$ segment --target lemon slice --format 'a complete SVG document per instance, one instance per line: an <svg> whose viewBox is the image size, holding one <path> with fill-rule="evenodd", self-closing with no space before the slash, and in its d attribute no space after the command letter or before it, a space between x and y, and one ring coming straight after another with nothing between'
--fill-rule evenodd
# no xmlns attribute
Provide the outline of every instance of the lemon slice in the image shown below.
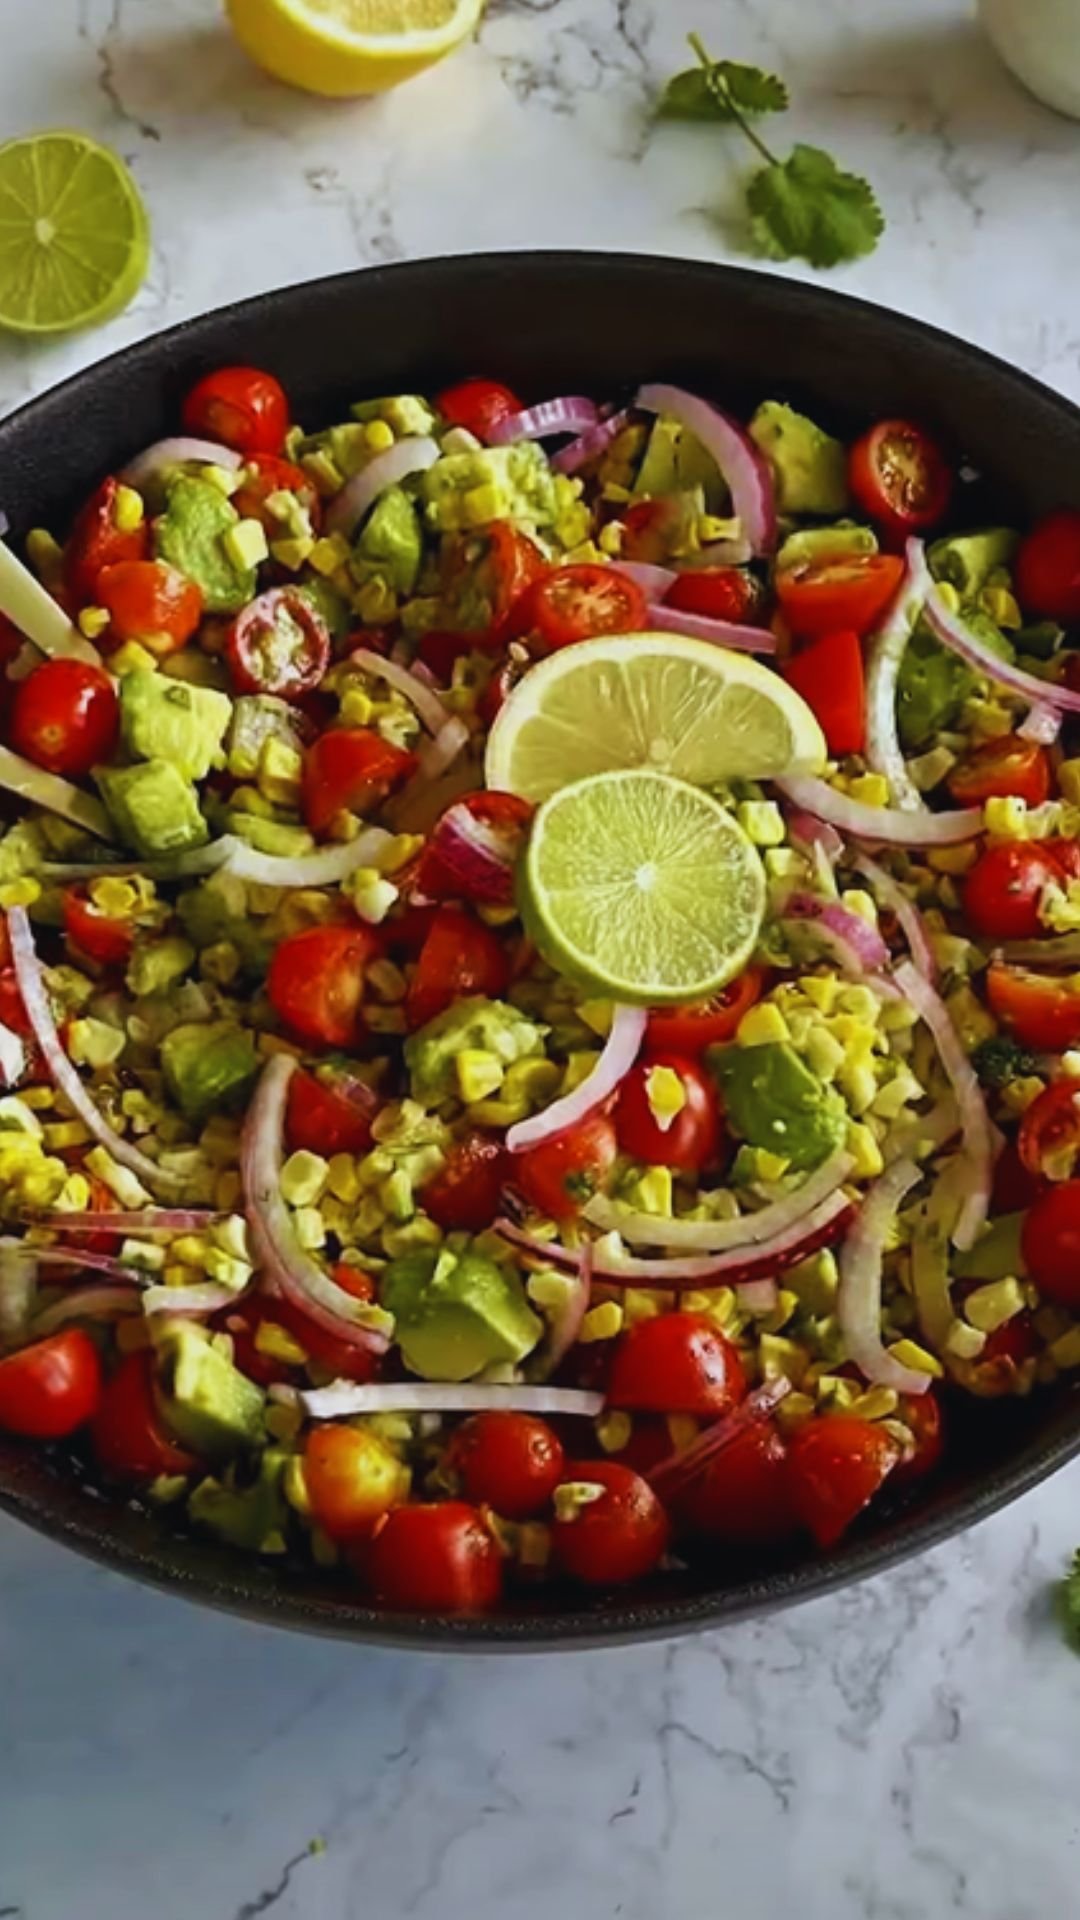
<svg viewBox="0 0 1080 1920"><path fill-rule="evenodd" d="M588 640L560 650L531 669L517 685L500 712L489 737L485 768L487 784L539 803L571 781L620 768L649 767L702 786L736 778L768 778L824 768L826 743L811 708L774 672L747 656L680 635L650 633Z"/></svg>
<svg viewBox="0 0 1080 1920"><path fill-rule="evenodd" d="M28 334L63 332L103 322L125 308L143 281L149 258L149 227L145 209L128 168L116 154L79 133L58 131L32 135L0 145L0 326Z"/></svg>
<svg viewBox="0 0 1080 1920"><path fill-rule="evenodd" d="M734 817L706 792L663 774L640 770L597 775L564 788L545 802L534 820L520 881L522 918L531 937L554 968L610 998L644 1004L701 1000L723 988L744 969L757 942L765 909L766 885L760 856Z"/></svg>
<svg viewBox="0 0 1080 1920"><path fill-rule="evenodd" d="M329 96L350 96L381 91L414 76L451 52L476 28L485 0L227 0L227 10L235 35L251 58L274 76L305 90Z"/></svg>

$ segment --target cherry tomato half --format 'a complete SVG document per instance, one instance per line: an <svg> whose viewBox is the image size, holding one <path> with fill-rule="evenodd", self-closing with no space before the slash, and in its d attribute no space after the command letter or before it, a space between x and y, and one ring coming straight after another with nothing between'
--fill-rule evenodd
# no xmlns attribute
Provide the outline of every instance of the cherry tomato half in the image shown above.
<svg viewBox="0 0 1080 1920"><path fill-rule="evenodd" d="M148 1349L126 1355L105 1386L91 1430L91 1444L99 1465L109 1475L120 1479L151 1480L160 1475L186 1474L196 1466L196 1457L174 1443L160 1422L154 1391L153 1359Z"/></svg>
<svg viewBox="0 0 1080 1920"><path fill-rule="evenodd" d="M315 1519L331 1540L350 1546L367 1538L376 1522L408 1497L411 1473L396 1453L373 1431L325 1422L310 1429L305 1446L303 1470L304 1482Z"/></svg>
<svg viewBox="0 0 1080 1920"><path fill-rule="evenodd" d="M744 568L728 566L695 568L680 572L664 596L664 605L680 611L737 624L759 624L763 602L762 588L754 575Z"/></svg>
<svg viewBox="0 0 1080 1920"><path fill-rule="evenodd" d="M674 1053L651 1052L632 1067L620 1086L614 1116L619 1146L627 1155L648 1165L659 1165L696 1173L717 1159L720 1142L720 1107L715 1082L697 1061ZM658 1117L651 1098L674 1073L682 1088L683 1106L673 1117Z"/></svg>
<svg viewBox="0 0 1080 1920"><path fill-rule="evenodd" d="M1020 543L1014 566L1014 575L1018 597L1025 612L1041 619L1049 619L1068 624L1080 619L1080 510L1062 509L1045 516Z"/></svg>
<svg viewBox="0 0 1080 1920"><path fill-rule="evenodd" d="M541 1418L514 1411L489 1411L469 1417L456 1431L449 1447L449 1464L459 1476L464 1494L473 1502L489 1506L506 1519L525 1520L544 1511L563 1475L564 1455L562 1444L550 1426Z"/></svg>
<svg viewBox="0 0 1080 1920"><path fill-rule="evenodd" d="M523 403L512 390L497 381L473 377L440 392L435 401L436 410L450 425L463 428L485 442L494 428L523 409Z"/></svg>
<svg viewBox="0 0 1080 1920"><path fill-rule="evenodd" d="M889 535L900 538L936 523L946 514L953 483L950 467L936 442L918 426L903 420L892 419L878 423L853 445L849 453L848 472L850 490L863 511Z"/></svg>
<svg viewBox="0 0 1080 1920"><path fill-rule="evenodd" d="M697 1057L710 1046L732 1039L743 1016L760 997L766 976L760 968L750 966L742 975L710 1000L672 1009L650 1011L647 1033L647 1044L650 1051L670 1050L684 1056Z"/></svg>
<svg viewBox="0 0 1080 1920"><path fill-rule="evenodd" d="M528 1204L543 1215L557 1221L571 1220L602 1186L617 1157L616 1132L610 1120L601 1114L592 1114L571 1131L514 1156L511 1176Z"/></svg>
<svg viewBox="0 0 1080 1920"><path fill-rule="evenodd" d="M979 805L993 797L1018 797L1032 807L1040 805L1051 796L1052 782L1050 757L1045 747L1011 734L986 741L966 755L950 772L947 782L949 793L959 806Z"/></svg>
<svg viewBox="0 0 1080 1920"><path fill-rule="evenodd" d="M636 1322L620 1334L615 1344L608 1387L608 1404L622 1409L715 1417L728 1413L746 1394L746 1379L736 1346L706 1315L678 1309Z"/></svg>
<svg viewBox="0 0 1080 1920"><path fill-rule="evenodd" d="M16 751L48 771L75 778L86 775L97 764L110 759L116 747L119 729L119 705L112 681L102 668L71 658L47 659L18 684L13 699L10 721L10 740Z"/></svg>
<svg viewBox="0 0 1080 1920"><path fill-rule="evenodd" d="M533 541L508 521L496 521L476 533L460 536L445 543L440 580L441 625L449 633L468 636L470 648L495 649L518 630L527 591L546 568L546 560ZM429 661L435 671L440 670L434 661Z"/></svg>
<svg viewBox="0 0 1080 1920"><path fill-rule="evenodd" d="M862 649L857 633L849 629L825 634L807 644L784 663L784 678L800 694L817 717L831 755L837 756L863 752L866 728L866 702Z"/></svg>
<svg viewBox="0 0 1080 1920"><path fill-rule="evenodd" d="M246 606L229 626L226 642L226 655L235 692L270 694L292 701L317 688L330 663L331 641L325 622L306 597L295 587L278 587L262 593Z"/></svg>
<svg viewBox="0 0 1080 1920"><path fill-rule="evenodd" d="M1080 1082L1071 1078L1055 1082L1044 1090L1023 1113L1017 1138L1017 1146L1023 1168L1041 1180L1059 1181L1072 1178L1077 1169L1077 1158L1080 1153Z"/></svg>
<svg viewBox="0 0 1080 1920"><path fill-rule="evenodd" d="M598 564L580 564L557 567L541 576L532 587L515 623L518 630L535 636L538 650L545 655L590 637L603 634L623 634L643 630L648 624L648 609L644 593L634 580L610 567Z"/></svg>
<svg viewBox="0 0 1080 1920"><path fill-rule="evenodd" d="M501 1140L477 1130L469 1133L449 1148L443 1167L421 1193L423 1209L445 1231L481 1232L490 1227L499 1212L502 1187L510 1176L511 1162Z"/></svg>
<svg viewBox="0 0 1080 1920"><path fill-rule="evenodd" d="M975 934L990 939L1034 939L1046 931L1037 913L1044 890L1050 885L1062 886L1063 870L1050 842L1002 842L987 848L969 871L963 889L964 913Z"/></svg>
<svg viewBox="0 0 1080 1920"><path fill-rule="evenodd" d="M944 1426L940 1398L931 1388L922 1394L901 1396L898 1415L911 1430L914 1443L914 1452L900 1461L894 1470L896 1482L906 1482L922 1478L935 1470L943 1457L945 1446Z"/></svg>
<svg viewBox="0 0 1080 1920"><path fill-rule="evenodd" d="M781 570L776 577L776 592L784 615L794 636L804 639L815 639L836 631L852 631L861 636L873 627L897 592L903 575L903 562L896 556L882 553L853 555L838 559L810 562Z"/></svg>
<svg viewBox="0 0 1080 1920"><path fill-rule="evenodd" d="M411 775L417 764L416 755L384 739L373 729L354 727L331 727L319 735L305 752L302 781L302 808L308 828L317 835L327 832L338 813L346 811L364 815L371 811L388 793Z"/></svg>
<svg viewBox="0 0 1080 1920"><path fill-rule="evenodd" d="M203 599L200 586L163 560L134 560L108 565L98 574L97 601L110 613L109 646L135 641L152 653L162 658L182 648L197 630L202 615Z"/></svg>
<svg viewBox="0 0 1080 1920"><path fill-rule="evenodd" d="M300 1038L315 1044L344 1048L354 1045L363 1031L362 1007L365 969L380 951L379 940L369 928L359 925L331 924L304 929L283 939L274 952L267 978L267 991L275 1011L286 1026Z"/></svg>
<svg viewBox="0 0 1080 1920"><path fill-rule="evenodd" d="M789 1485L797 1517L823 1549L835 1545L880 1488L901 1457L901 1448L881 1425L840 1413L811 1419L797 1431L789 1443Z"/></svg>
<svg viewBox="0 0 1080 1920"><path fill-rule="evenodd" d="M108 477L85 504L76 518L64 552L64 581L77 607L96 602L99 577L103 569L116 564L145 559L150 541L149 526L145 519L134 529L125 529L117 524L117 499L120 483L115 477Z"/></svg>
<svg viewBox="0 0 1080 1920"><path fill-rule="evenodd" d="M462 795L436 822L417 866L415 886L418 893L430 899L462 899L478 903L509 904L514 898L514 867L534 810L528 802L513 794L497 791L484 791Z"/></svg>
<svg viewBox="0 0 1080 1920"><path fill-rule="evenodd" d="M993 961L986 975L987 996L992 1011L1020 1043L1037 1051L1062 1052L1080 1042L1080 992L1070 978L1044 975Z"/></svg>
<svg viewBox="0 0 1080 1920"><path fill-rule="evenodd" d="M290 1151L305 1149L329 1158L338 1153L360 1154L367 1151L372 1139L372 1121L379 1107L378 1097L345 1074L332 1074L329 1068L315 1074L297 1068L290 1079L287 1100L285 1130Z"/></svg>
<svg viewBox="0 0 1080 1920"><path fill-rule="evenodd" d="M767 1420L744 1430L672 1498L673 1518L679 1532L733 1546L763 1545L786 1539L795 1528L787 1464L787 1447L775 1424Z"/></svg>
<svg viewBox="0 0 1080 1920"><path fill-rule="evenodd" d="M377 1377L380 1370L380 1358L368 1348L343 1341L321 1327L283 1298L278 1298L268 1305L264 1319L283 1325L307 1355L336 1378L344 1378L363 1384ZM331 1277L336 1284L355 1298L368 1303L376 1300L376 1288L370 1276L360 1269L342 1262L331 1267Z"/></svg>
<svg viewBox="0 0 1080 1920"><path fill-rule="evenodd" d="M402 1505L392 1510L376 1534L368 1557L367 1572L376 1598L385 1605L403 1610L458 1615L488 1612L498 1604L502 1589L502 1554L478 1511L462 1501Z"/></svg>
<svg viewBox="0 0 1080 1920"><path fill-rule="evenodd" d="M59 1439L69 1435L95 1415L102 1389L100 1362L95 1344L83 1328L66 1328L0 1360L0 1430L38 1439Z"/></svg>
<svg viewBox="0 0 1080 1920"><path fill-rule="evenodd" d="M1051 1185L1033 1201L1025 1217L1021 1239L1022 1252L1029 1276L1044 1297L1055 1304L1072 1309L1080 1307L1080 1179L1070 1179Z"/></svg>
<svg viewBox="0 0 1080 1920"><path fill-rule="evenodd" d="M66 936L81 953L102 965L124 965L130 957L134 942L134 927L130 918L106 915L90 901L85 884L65 887L62 898L63 923Z"/></svg>
<svg viewBox="0 0 1080 1920"><path fill-rule="evenodd" d="M242 485L232 497L232 504L242 518L255 518L261 521L271 538L280 538L285 530L280 520L267 511L266 500L274 493L294 493L308 515L312 527L317 530L321 520L321 503L315 487L303 469L271 453L253 453L245 462Z"/></svg>
<svg viewBox="0 0 1080 1920"><path fill-rule="evenodd" d="M183 405L182 416L185 432L222 442L242 454L279 454L290 425L289 405L284 390L274 376L260 369L229 365L207 374L188 392Z"/></svg>
<svg viewBox="0 0 1080 1920"><path fill-rule="evenodd" d="M449 905L437 908L418 956L416 971L405 1000L406 1021L411 1031L422 1026L458 999L474 994L497 999L503 996L509 979L509 962L503 947L494 933L463 908Z"/></svg>
<svg viewBox="0 0 1080 1920"><path fill-rule="evenodd" d="M671 1529L664 1509L649 1483L631 1469L611 1460L569 1462L563 1473L567 1482L587 1482L602 1488L602 1494L578 1508L571 1519L556 1520L552 1529L553 1554L564 1571L584 1584L600 1586L615 1585L639 1579L654 1569L667 1548Z"/></svg>

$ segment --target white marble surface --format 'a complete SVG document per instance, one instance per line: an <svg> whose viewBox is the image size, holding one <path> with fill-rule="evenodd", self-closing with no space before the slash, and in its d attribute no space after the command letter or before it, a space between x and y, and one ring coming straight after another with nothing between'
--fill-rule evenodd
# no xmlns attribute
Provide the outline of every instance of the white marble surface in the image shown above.
<svg viewBox="0 0 1080 1920"><path fill-rule="evenodd" d="M574 1920L780 1920L936 1920L952 1912L998 1920L1078 1911L1077 1706L1080 1672L1049 1619L1048 1589L1080 1535L1076 1469L964 1539L886 1578L788 1616L668 1648L487 1663L377 1655L260 1632L125 1585L0 1522L0 1920L352 1920L538 1920L555 1910ZM1080 129L1036 107L1000 70L956 0L494 0L479 42L443 69L384 101L336 107L295 96L251 72L220 29L216 0L0 0L0 128L80 125L115 143L132 160L153 214L156 253L147 289L105 334L46 349L0 343L0 411L109 348L236 295L354 265L478 247L573 244L724 257L737 255L736 147L689 128L646 133L643 106L695 25L720 53L777 65L793 86L792 135L825 144L876 183L890 222L879 252L834 280L968 335L1080 397L1080 225L1075 218Z"/></svg>

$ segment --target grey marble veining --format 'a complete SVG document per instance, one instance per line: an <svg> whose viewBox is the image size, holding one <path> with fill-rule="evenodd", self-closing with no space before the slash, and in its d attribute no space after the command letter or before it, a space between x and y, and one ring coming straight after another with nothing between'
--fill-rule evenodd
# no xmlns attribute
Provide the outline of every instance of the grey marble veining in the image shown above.
<svg viewBox="0 0 1080 1920"><path fill-rule="evenodd" d="M0 1521L0 1920L460 1920L782 1920L1032 1920L1078 1912L1077 1722L1080 1666L1061 1645L1047 1595L1080 1534L1075 1468L965 1538L880 1580L776 1619L665 1648L484 1662L378 1655L258 1631L129 1586ZM0 0L0 128L79 125L116 144L132 161L154 218L155 253L148 283L129 312L99 335L46 347L0 342L0 411L110 349L190 314L274 284L397 258L511 245L577 245L739 258L739 143L686 127L649 128L646 104L696 26L717 52L777 66L791 84L795 105L776 138L814 140L875 182L890 224L879 251L832 282L968 335L1080 398L1080 226L1075 217L1080 129L1038 108L1002 72L961 3L921 0L493 0L477 42L445 67L384 100L341 106L303 99L253 73L222 31L213 0Z"/></svg>

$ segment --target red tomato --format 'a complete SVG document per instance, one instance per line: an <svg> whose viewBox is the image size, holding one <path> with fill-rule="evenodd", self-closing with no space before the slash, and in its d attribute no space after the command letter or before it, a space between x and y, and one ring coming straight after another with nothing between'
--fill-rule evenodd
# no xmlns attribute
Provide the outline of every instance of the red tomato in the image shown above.
<svg viewBox="0 0 1080 1920"><path fill-rule="evenodd" d="M214 1331L227 1334L232 1343L234 1365L250 1379L262 1386L279 1383L300 1383L301 1361L288 1362L262 1350L257 1341L261 1328L273 1326L280 1333L288 1332L301 1347L304 1343L285 1325L282 1315L276 1312L276 1304L258 1296L249 1295L212 1317L209 1324Z"/></svg>
<svg viewBox="0 0 1080 1920"><path fill-rule="evenodd" d="M567 1482L586 1482L603 1487L603 1494L577 1509L572 1519L556 1520L551 1531L555 1557L565 1572L588 1585L607 1586L633 1581L653 1571L666 1550L671 1529L663 1507L647 1481L627 1467L609 1459L572 1462L565 1467L564 1477Z"/></svg>
<svg viewBox="0 0 1080 1920"><path fill-rule="evenodd" d="M103 965L124 965L131 954L134 942L134 928L130 919L103 914L89 898L84 884L64 888L62 899L64 928L67 938L87 957Z"/></svg>
<svg viewBox="0 0 1080 1920"><path fill-rule="evenodd" d="M649 623L646 597L636 581L608 566L593 564L558 566L540 577L533 585L515 623L519 631L535 634L540 653L546 654L599 634L623 634L645 629Z"/></svg>
<svg viewBox="0 0 1080 1920"><path fill-rule="evenodd" d="M317 529L321 520L321 504L315 487L303 469L273 454L256 452L245 461L242 485L232 497L232 503L242 518L259 518L271 538L280 538L286 530L275 516L267 512L266 501L271 494L281 492L295 494L308 514L313 527Z"/></svg>
<svg viewBox="0 0 1080 1920"><path fill-rule="evenodd" d="M406 1021L411 1030L422 1026L460 998L475 995L501 999L510 977L507 955L495 934L462 908L448 905L437 909L419 955L416 972L406 998Z"/></svg>
<svg viewBox="0 0 1080 1920"><path fill-rule="evenodd" d="M693 569L681 572L663 597L664 604L676 610L738 624L759 624L762 607L762 590L756 578L744 568L730 566L725 567Z"/></svg>
<svg viewBox="0 0 1080 1920"><path fill-rule="evenodd" d="M308 1355L335 1378L344 1378L363 1384L378 1376L381 1361L370 1349L346 1342L326 1331L284 1299L276 1299L263 1317L284 1326ZM376 1290L371 1277L361 1270L345 1263L336 1263L330 1271L335 1283L356 1298L369 1303L376 1299Z"/></svg>
<svg viewBox="0 0 1080 1920"><path fill-rule="evenodd" d="M503 706L527 669L529 661L508 658L491 674L480 701L479 716L484 728L490 730ZM426 658L423 639L420 644L421 657Z"/></svg>
<svg viewBox="0 0 1080 1920"><path fill-rule="evenodd" d="M712 1077L695 1060L673 1053L652 1051L635 1065L621 1082L614 1114L619 1146L624 1152L648 1165L660 1165L696 1173L717 1159L721 1135L720 1112L717 1090ZM675 1073L682 1085L685 1104L669 1125L663 1126L653 1112L649 1097L652 1073L661 1067Z"/></svg>
<svg viewBox="0 0 1080 1920"><path fill-rule="evenodd" d="M449 1447L449 1463L461 1480L463 1492L472 1502L489 1506L506 1519L523 1520L541 1513L547 1506L563 1474L564 1454L561 1442L545 1420L515 1411L489 1411L469 1417L456 1431Z"/></svg>
<svg viewBox="0 0 1080 1920"><path fill-rule="evenodd" d="M469 648L490 649L498 647L518 629L525 595L547 566L543 555L531 540L510 522L496 521L475 534L457 537L445 543L442 565L440 597L443 625L448 633L468 637ZM421 653L435 671L443 670L429 656L422 642Z"/></svg>
<svg viewBox="0 0 1080 1920"><path fill-rule="evenodd" d="M829 633L809 643L784 663L784 678L801 695L819 720L830 754L837 756L862 752L865 744L866 706L862 651L858 635L850 629Z"/></svg>
<svg viewBox="0 0 1080 1920"><path fill-rule="evenodd" d="M591 1197L601 1188L617 1157L616 1131L610 1120L600 1113L585 1118L571 1131L513 1157L513 1179L528 1204L538 1212L559 1222L574 1218Z"/></svg>
<svg viewBox="0 0 1080 1920"><path fill-rule="evenodd" d="M104 568L125 562L144 560L149 549L150 531L145 519L134 529L125 531L116 524L116 505L120 481L109 476L85 504L76 518L64 552L64 580L77 607L96 602L99 577Z"/></svg>
<svg viewBox="0 0 1080 1920"><path fill-rule="evenodd" d="M108 1475L124 1479L151 1480L160 1475L183 1474L195 1469L196 1457L175 1444L161 1425L154 1393L153 1360L148 1350L141 1350L125 1356L105 1387L91 1430L91 1442L97 1462Z"/></svg>
<svg viewBox="0 0 1080 1920"><path fill-rule="evenodd" d="M38 1439L65 1438L93 1417L101 1397L102 1385L98 1352L90 1336L82 1329L68 1327L0 1360L0 1430Z"/></svg>
<svg viewBox="0 0 1080 1920"><path fill-rule="evenodd" d="M992 1011L1020 1044L1039 1051L1062 1052L1080 1042L1080 994L1070 977L1044 975L993 961L986 975L987 997Z"/></svg>
<svg viewBox="0 0 1080 1920"><path fill-rule="evenodd" d="M325 622L306 597L294 587L278 587L260 594L238 614L228 629L225 653L236 693L271 694L292 701L317 688L330 663L331 641Z"/></svg>
<svg viewBox="0 0 1080 1920"><path fill-rule="evenodd" d="M302 806L307 825L314 834L324 834L341 811L364 815L383 800L391 789L409 777L417 765L416 755L382 739L373 729L354 727L331 728L319 735L305 753L302 782Z"/></svg>
<svg viewBox="0 0 1080 1920"><path fill-rule="evenodd" d="M534 809L518 796L500 791L484 791L463 795L437 822L419 860L415 881L417 892L431 899L459 898L482 903L508 904L513 900L514 866ZM452 824L462 808L471 819L466 834Z"/></svg>
<svg viewBox="0 0 1080 1920"><path fill-rule="evenodd" d="M1061 509L1046 515L1021 542L1015 561L1014 574L1018 596L1026 613L1041 619L1049 619L1068 624L1080 619L1080 510Z"/></svg>
<svg viewBox="0 0 1080 1920"><path fill-rule="evenodd" d="M381 949L374 933L360 924L314 926L289 936L276 947L268 972L267 991L277 1016L299 1037L315 1044L344 1048L354 1045L363 1031L362 1007L365 970Z"/></svg>
<svg viewBox="0 0 1080 1920"><path fill-rule="evenodd" d="M732 1039L743 1016L759 998L764 987L765 975L761 969L752 966L710 1001L650 1012L647 1033L647 1044L650 1051L657 1052L669 1049L683 1056L697 1057L710 1046Z"/></svg>
<svg viewBox="0 0 1080 1920"><path fill-rule="evenodd" d="M1051 843L1027 842L1003 842L986 848L968 874L963 889L964 912L975 934L991 939L1026 939L1039 937L1046 931L1037 912L1044 890L1051 885L1062 886L1062 867L1049 849Z"/></svg>
<svg viewBox="0 0 1080 1920"><path fill-rule="evenodd" d="M850 630L861 636L875 624L898 590L903 574L903 563L896 555L868 554L801 564L778 572L775 584L781 609L794 636L812 640L836 631Z"/></svg>
<svg viewBox="0 0 1080 1920"><path fill-rule="evenodd" d="M692 1414L713 1418L728 1413L746 1394L745 1376L736 1346L703 1314L677 1310L634 1323L619 1336L615 1344L607 1395L611 1406L634 1411Z"/></svg>
<svg viewBox="0 0 1080 1920"><path fill-rule="evenodd" d="M947 783L950 794L959 806L980 805L989 798L1016 796L1034 808L1050 797L1052 782L1050 757L1045 747L1016 735L1006 735L985 742L971 751L950 772Z"/></svg>
<svg viewBox="0 0 1080 1920"><path fill-rule="evenodd" d="M951 496L953 477L942 451L931 437L910 422L894 419L880 422L854 444L849 453L848 472L850 490L862 510L888 533L899 539L936 523L944 516Z"/></svg>
<svg viewBox="0 0 1080 1920"><path fill-rule="evenodd" d="M208 373L188 392L183 405L182 416L185 432L219 441L245 455L280 453L290 424L289 405L282 386L270 373L249 367L229 366Z"/></svg>
<svg viewBox="0 0 1080 1920"><path fill-rule="evenodd" d="M989 1333L976 1365L980 1370L990 1366L998 1371L1003 1389L1008 1392L1015 1379L1016 1370L1036 1353L1038 1346L1031 1315L1026 1309Z"/></svg>
<svg viewBox="0 0 1080 1920"><path fill-rule="evenodd" d="M304 1482L315 1520L332 1540L350 1546L369 1537L375 1523L409 1496L410 1470L384 1441L371 1431L326 1422L309 1430L304 1453Z"/></svg>
<svg viewBox="0 0 1080 1920"><path fill-rule="evenodd" d="M673 1515L678 1531L735 1546L766 1544L784 1539L795 1529L787 1466L787 1447L774 1423L766 1420L742 1432L673 1498Z"/></svg>
<svg viewBox="0 0 1080 1920"><path fill-rule="evenodd" d="M436 410L451 426L464 428L486 443L494 428L523 409L523 404L512 390L496 381L473 377L440 392L435 401Z"/></svg>
<svg viewBox="0 0 1080 1920"><path fill-rule="evenodd" d="M98 576L97 601L110 613L109 643L118 645L133 640L161 658L182 648L197 630L202 615L203 599L199 586L174 567L161 560L133 560L106 566Z"/></svg>
<svg viewBox="0 0 1080 1920"><path fill-rule="evenodd" d="M1022 1166L1037 1179L1062 1180L1073 1177L1080 1148L1080 1080L1065 1079L1048 1086L1023 1113L1017 1138L1017 1146Z"/></svg>
<svg viewBox="0 0 1080 1920"><path fill-rule="evenodd" d="M789 1478L795 1514L823 1549L834 1546L877 1492L902 1455L899 1445L880 1425L841 1413L811 1419L795 1433L789 1444Z"/></svg>
<svg viewBox="0 0 1080 1920"><path fill-rule="evenodd" d="M422 1191L421 1198L424 1212L446 1231L480 1232L491 1226L499 1212L502 1187L509 1176L510 1159L500 1139L474 1130L450 1147L443 1168Z"/></svg>
<svg viewBox="0 0 1080 1920"><path fill-rule="evenodd" d="M1021 1246L1029 1276L1045 1299L1069 1309L1080 1307L1080 1179L1069 1179L1050 1186L1035 1199L1027 1212L1022 1231Z"/></svg>
<svg viewBox="0 0 1080 1920"><path fill-rule="evenodd" d="M358 1082L351 1082L343 1075L329 1076L329 1069L316 1075L297 1068L290 1079L287 1101L285 1131L290 1151L305 1149L328 1158L337 1153L361 1154L367 1151L372 1139L372 1121L379 1105L376 1095L365 1098Z"/></svg>
<svg viewBox="0 0 1080 1920"><path fill-rule="evenodd" d="M498 1546L477 1510L464 1502L448 1501L395 1507L376 1534L368 1558L368 1575L377 1600L398 1609L437 1614L475 1614L492 1610L500 1600L502 1588L502 1559Z"/></svg>
<svg viewBox="0 0 1080 1920"><path fill-rule="evenodd" d="M989 1212L992 1219L1002 1213L1018 1212L1026 1209L1041 1189L1042 1182L1034 1178L1022 1165L1015 1142L1007 1140L996 1160Z"/></svg>
<svg viewBox="0 0 1080 1920"><path fill-rule="evenodd" d="M923 1478L939 1466L945 1445L941 1404L933 1389L921 1394L900 1397L899 1416L911 1430L915 1444L913 1454L901 1460L893 1471L898 1482Z"/></svg>
<svg viewBox="0 0 1080 1920"><path fill-rule="evenodd" d="M50 772L76 778L87 774L95 765L110 759L116 747L119 728L119 706L112 682L103 669L73 658L47 659L20 682L15 691L10 718L10 741L15 750Z"/></svg>

